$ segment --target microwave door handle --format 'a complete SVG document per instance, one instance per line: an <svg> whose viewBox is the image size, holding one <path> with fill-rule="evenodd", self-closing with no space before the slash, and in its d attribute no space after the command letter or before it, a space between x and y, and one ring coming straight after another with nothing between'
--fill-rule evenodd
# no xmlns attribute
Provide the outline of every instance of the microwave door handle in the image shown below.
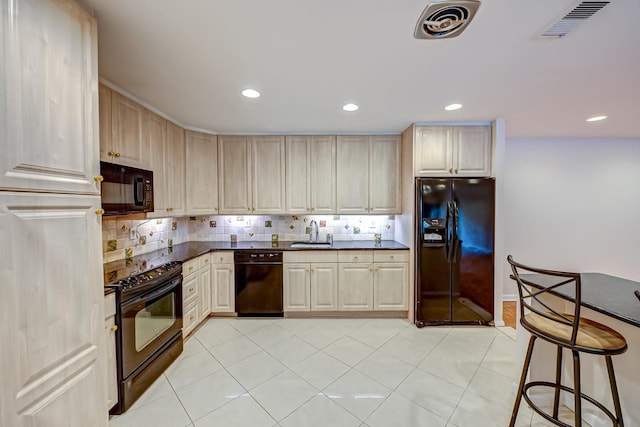
<svg viewBox="0 0 640 427"><path fill-rule="evenodd" d="M144 188L144 179L141 177L134 177L134 205L139 206L143 206L145 201L144 199L145 195Z"/></svg>

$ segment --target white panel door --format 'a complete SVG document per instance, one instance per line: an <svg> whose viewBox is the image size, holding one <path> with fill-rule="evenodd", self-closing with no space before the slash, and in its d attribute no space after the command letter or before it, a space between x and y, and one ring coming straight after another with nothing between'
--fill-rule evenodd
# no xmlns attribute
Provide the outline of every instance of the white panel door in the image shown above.
<svg viewBox="0 0 640 427"><path fill-rule="evenodd" d="M374 264L374 310L408 310L408 264L404 263L382 263L378 264Z"/></svg>
<svg viewBox="0 0 640 427"><path fill-rule="evenodd" d="M338 290L338 309L344 311L373 310L373 268L372 264L351 263L343 263L339 265Z"/></svg>
<svg viewBox="0 0 640 427"><path fill-rule="evenodd" d="M370 151L369 196L369 206L371 214L378 214L401 213L400 160L400 136L392 136L379 135L371 137Z"/></svg>
<svg viewBox="0 0 640 427"><path fill-rule="evenodd" d="M310 311L310 268L309 264L284 264L283 269L284 279L283 277L284 293L284 311Z"/></svg>
<svg viewBox="0 0 640 427"><path fill-rule="evenodd" d="M139 168L149 169L149 148L146 140L144 136L144 126L146 109L130 99L112 90L111 97L111 102L112 110L111 114L112 128L111 141L112 147L107 153L111 159L111 162Z"/></svg>
<svg viewBox="0 0 640 427"><path fill-rule="evenodd" d="M211 307L211 312L235 312L235 295L234 264L212 264L211 267L212 275L211 279L212 285L212 292L211 296L212 300Z"/></svg>
<svg viewBox="0 0 640 427"><path fill-rule="evenodd" d="M453 128L454 152L454 173L459 176L471 176L480 177L491 176L492 139L490 126L459 126Z"/></svg>
<svg viewBox="0 0 640 427"><path fill-rule="evenodd" d="M252 160L253 164L252 173L252 199L253 203L252 212L256 214L271 214L284 213L285 209L285 145L283 136L261 136L252 138Z"/></svg>
<svg viewBox="0 0 640 427"><path fill-rule="evenodd" d="M93 178L99 174L97 31L96 20L79 6L69 1L46 0L40 1L8 0L2 2L0 13L0 149L0 189L23 189L27 190L99 194L99 187Z"/></svg>
<svg viewBox="0 0 640 427"><path fill-rule="evenodd" d="M107 426L107 396L104 323L105 319L101 247L101 216L95 213L100 207L100 197L93 196L17 193L0 193L0 268L0 339L2 343L0 362L0 409L0 425L15 427L81 426Z"/></svg>
<svg viewBox="0 0 640 427"><path fill-rule="evenodd" d="M167 120L167 149L165 169L167 184L166 203L168 207L170 215L175 216L185 215L185 136L184 129L173 123Z"/></svg>
<svg viewBox="0 0 640 427"><path fill-rule="evenodd" d="M115 294L111 294L105 298L105 333L106 339L105 354L106 364L105 373L107 388L107 410L109 410L117 403L118 399L117 361L116 356L116 332L118 327L115 323L115 315L116 311L115 302Z"/></svg>
<svg viewBox="0 0 640 427"><path fill-rule="evenodd" d="M423 127L416 127L415 143L414 144L414 170L415 176L451 176L453 172L453 157L452 128L449 126L425 126Z"/></svg>
<svg viewBox="0 0 640 427"><path fill-rule="evenodd" d="M197 215L218 214L218 185L217 162L217 136L196 132L186 131L186 202L188 215Z"/></svg>
<svg viewBox="0 0 640 427"><path fill-rule="evenodd" d="M311 291L311 311L338 311L338 271L336 263L311 263L311 271L310 289Z"/></svg>
<svg viewBox="0 0 640 427"><path fill-rule="evenodd" d="M308 136L286 136L285 145L286 158L285 165L285 173L286 177L285 184L286 189L285 204L287 213L306 213L311 211L310 164L309 165L310 156L310 145Z"/></svg>
<svg viewBox="0 0 640 427"><path fill-rule="evenodd" d="M244 136L218 136L218 163L219 185L219 208L221 214L251 214L252 204L251 200L250 153L249 138Z"/></svg>
<svg viewBox="0 0 640 427"><path fill-rule="evenodd" d="M368 213L369 208L369 136L337 136L337 213L352 214Z"/></svg>
<svg viewBox="0 0 640 427"><path fill-rule="evenodd" d="M336 212L336 136L311 136L310 139L311 144L310 149L310 187L311 209L314 214L332 214Z"/></svg>
<svg viewBox="0 0 640 427"><path fill-rule="evenodd" d="M205 319L211 312L212 295L211 270L208 264L207 266L200 269L197 273L198 277L199 295L200 296L199 303L199 315L201 316L200 320ZM209 253L204 256L208 257Z"/></svg>

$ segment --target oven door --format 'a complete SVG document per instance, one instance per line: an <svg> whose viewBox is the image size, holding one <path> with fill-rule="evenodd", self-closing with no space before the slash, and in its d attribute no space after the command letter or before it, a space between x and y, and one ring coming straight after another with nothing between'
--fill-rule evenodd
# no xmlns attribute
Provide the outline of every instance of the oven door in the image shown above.
<svg viewBox="0 0 640 427"><path fill-rule="evenodd" d="M181 334L183 321L182 316L182 275L167 283L163 284L131 300L122 303L120 322L122 367L122 379L127 378L131 373L177 334Z"/></svg>

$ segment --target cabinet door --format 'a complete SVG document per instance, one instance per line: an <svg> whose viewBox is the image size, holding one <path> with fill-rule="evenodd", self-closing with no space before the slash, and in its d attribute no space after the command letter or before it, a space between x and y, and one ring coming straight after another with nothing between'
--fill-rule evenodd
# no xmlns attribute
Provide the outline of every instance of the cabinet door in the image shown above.
<svg viewBox="0 0 640 427"><path fill-rule="evenodd" d="M199 309L200 321L204 320L208 316L211 311L211 305L212 299L211 294L212 290L211 279L211 270L208 265L205 267L200 269L197 274L198 275L199 297ZM208 254L203 256L209 257Z"/></svg>
<svg viewBox="0 0 640 427"><path fill-rule="evenodd" d="M100 161L113 162L113 159L111 153L113 152L112 135L112 111L111 104L112 100L111 93L111 89L99 83L99 130L100 152Z"/></svg>
<svg viewBox="0 0 640 427"><path fill-rule="evenodd" d="M336 136L310 136L310 197L311 209L314 214L331 214L336 212Z"/></svg>
<svg viewBox="0 0 640 427"><path fill-rule="evenodd" d="M8 193L0 193L0 276L2 295L0 302L0 337L2 341L0 403L0 424L13 427L78 426L107 426L106 389L104 358L106 347L104 328L105 319L101 237L101 217L94 212L100 208L100 197L59 194ZM37 7L52 8L47 2L39 2ZM34 13L26 2L24 13ZM76 7L69 2L65 7Z"/></svg>
<svg viewBox="0 0 640 427"><path fill-rule="evenodd" d="M198 299L198 277L196 272L184 276L183 281L183 308L191 304Z"/></svg>
<svg viewBox="0 0 640 427"><path fill-rule="evenodd" d="M99 194L99 187L93 179L99 172L98 152L99 148L98 109L97 29L95 19L75 3L50 0L34 2L19 0L3 1L0 13L0 135L0 189L22 189L43 191Z"/></svg>
<svg viewBox="0 0 640 427"><path fill-rule="evenodd" d="M287 213L305 213L310 212L311 208L310 167L310 146L309 137L305 136L287 136L285 142L286 159L285 166L285 170L286 180L285 184L286 190L286 201L285 205Z"/></svg>
<svg viewBox="0 0 640 427"><path fill-rule="evenodd" d="M405 263L383 263L379 264L374 264L374 310L408 310L408 265Z"/></svg>
<svg viewBox="0 0 640 427"><path fill-rule="evenodd" d="M482 177L491 176L492 139L490 126L459 126L453 128L454 152L455 160L454 165L454 174L461 176L469 176Z"/></svg>
<svg viewBox="0 0 640 427"><path fill-rule="evenodd" d="M310 311L310 268L309 264L286 264L283 266L284 272L283 284L284 286L284 311Z"/></svg>
<svg viewBox="0 0 640 427"><path fill-rule="evenodd" d="M373 268L372 264L347 263L339 264L338 291L338 309L344 311L373 310Z"/></svg>
<svg viewBox="0 0 640 427"><path fill-rule="evenodd" d="M185 138L184 129L168 120L167 125L167 154L165 166L165 170L167 181L167 200L167 204L170 215L177 216L184 215L185 211Z"/></svg>
<svg viewBox="0 0 640 427"><path fill-rule="evenodd" d="M186 131L186 202L188 215L211 214L218 214L218 185L217 162L217 136L190 131Z"/></svg>
<svg viewBox="0 0 640 427"><path fill-rule="evenodd" d="M285 145L283 136L261 136L252 138L252 160L253 164L252 173L252 202L253 200L252 212L258 214L271 214L284 213L285 207Z"/></svg>
<svg viewBox="0 0 640 427"><path fill-rule="evenodd" d="M212 295L211 312L235 312L235 297L234 264L211 264L212 274L211 280L212 282Z"/></svg>
<svg viewBox="0 0 640 427"><path fill-rule="evenodd" d="M105 327L106 345L105 349L106 355L106 369L107 395L107 410L109 410L118 402L117 373L116 346L116 333L117 327L115 324L115 315L112 315L105 319Z"/></svg>
<svg viewBox="0 0 640 427"><path fill-rule="evenodd" d="M247 214L251 212L250 163L250 159L249 138L244 136L218 136L218 155L219 193L219 205L220 213L225 214Z"/></svg>
<svg viewBox="0 0 640 427"><path fill-rule="evenodd" d="M311 295L311 311L338 311L338 271L336 263L313 263L310 265L311 275L310 283Z"/></svg>
<svg viewBox="0 0 640 427"><path fill-rule="evenodd" d="M112 125L112 133L111 137L112 147L111 162L144 169L149 168L149 161L148 156L149 150L144 137L145 108L135 102L124 96L112 90L111 97L111 103L112 111L111 115Z"/></svg>
<svg viewBox="0 0 640 427"><path fill-rule="evenodd" d="M350 214L368 213L369 201L369 136L337 136L337 213Z"/></svg>
<svg viewBox="0 0 640 427"><path fill-rule="evenodd" d="M166 139L167 121L163 118L147 110L145 124L145 134L150 148L149 153L149 158L150 162L149 167L153 172L154 182L154 212L148 216L159 217L165 216L169 213L167 203L168 196L167 177L165 168L167 165L167 144Z"/></svg>
<svg viewBox="0 0 640 427"><path fill-rule="evenodd" d="M416 132L414 146L414 168L415 176L451 176L453 172L453 155L452 128L449 126L425 126L416 128Z"/></svg>
<svg viewBox="0 0 640 427"><path fill-rule="evenodd" d="M372 136L370 147L370 171L369 176L370 182L369 205L371 214L401 213L401 205L400 168L400 136Z"/></svg>
<svg viewBox="0 0 640 427"><path fill-rule="evenodd" d="M199 307L198 301L194 300L185 306L183 310L183 338L192 332L198 324L199 315L198 311Z"/></svg>

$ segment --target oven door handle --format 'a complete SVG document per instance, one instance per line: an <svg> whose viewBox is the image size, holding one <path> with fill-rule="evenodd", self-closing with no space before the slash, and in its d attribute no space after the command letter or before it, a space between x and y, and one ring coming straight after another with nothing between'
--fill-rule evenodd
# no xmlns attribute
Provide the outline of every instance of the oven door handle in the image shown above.
<svg viewBox="0 0 640 427"><path fill-rule="evenodd" d="M152 300L167 293L171 289L173 288L182 281L181 277L171 280L171 283L163 287L148 294L144 294L138 297L131 301L126 303L127 306L139 303L139 302L144 301Z"/></svg>

